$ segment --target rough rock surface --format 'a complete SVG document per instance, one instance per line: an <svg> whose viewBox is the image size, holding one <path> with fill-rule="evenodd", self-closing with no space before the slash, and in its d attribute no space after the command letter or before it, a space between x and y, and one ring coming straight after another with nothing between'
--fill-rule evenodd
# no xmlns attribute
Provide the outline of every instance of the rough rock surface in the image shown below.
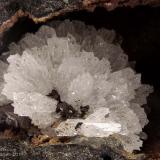
<svg viewBox="0 0 160 160"><path fill-rule="evenodd" d="M6 30L12 26L18 19L19 18L24 16L28 16L34 20L32 21L38 22L42 22L46 21L46 20L56 16L61 15L67 12L71 12L71 11L84 9L93 10L95 7L100 6L104 7L108 10L112 10L118 7L126 6L133 7L137 6L138 5L147 5L156 6L160 5L160 1L158 0L46 0L22 0L24 1L18 0L1 0L0 3L0 33L4 32Z"/></svg>
<svg viewBox="0 0 160 160"><path fill-rule="evenodd" d="M132 7L145 5L154 6L160 6L160 1L158 0L33 0L2 0L0 2L0 52L4 47L7 40L4 39L6 39L7 31L22 17L28 17L30 18L36 23L44 22L51 18L63 15L68 12L70 12L78 10L82 10L87 9L85 10L93 11L96 7L100 6L105 8L110 11L111 10L113 10L118 7L124 7L122 6Z"/></svg>
<svg viewBox="0 0 160 160"><path fill-rule="evenodd" d="M114 152L112 148L105 146L100 146L102 147L97 148L92 145L88 145L87 143L83 142L85 144L66 144L41 146L35 147L23 142L21 142L14 140L0 140L0 159L8 160L12 159L13 160L21 159L26 160L73 160L101 160L105 159L118 160L140 160L144 158L144 156L142 155L138 155L136 156L132 155L128 155L124 153L122 154L121 152L115 151ZM95 140L94 139L93 144L98 143L96 144L100 144L99 140Z"/></svg>

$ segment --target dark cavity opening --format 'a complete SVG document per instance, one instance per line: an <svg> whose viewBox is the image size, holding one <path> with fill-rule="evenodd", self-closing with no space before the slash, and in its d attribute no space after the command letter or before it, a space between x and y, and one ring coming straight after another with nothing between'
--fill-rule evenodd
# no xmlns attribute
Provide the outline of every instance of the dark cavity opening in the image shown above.
<svg viewBox="0 0 160 160"><path fill-rule="evenodd" d="M160 28L160 19L159 21L160 13L160 8L137 7L133 9L129 8L120 8L113 11L109 12L102 8L98 8L93 12L82 11L69 13L64 16L52 19L51 21L56 20L65 20L63 19L79 20L83 21L87 24L93 25L97 28L104 27L110 29L114 29L119 34L123 37L122 47L126 53L129 57L129 61L136 61L136 71L142 74L142 82L154 86L154 93L149 96L148 100L148 104L150 111L148 115L149 123L144 130L148 135L148 139L144 143L142 150L147 153L156 153L160 152L160 106L160 77L159 79L160 71L159 72L160 64ZM42 24L36 24L31 20L27 18L22 18L10 29L4 37L4 45L0 49L0 53L6 51L9 44L14 41L17 41L23 37L25 33L30 32L36 32Z"/></svg>
<svg viewBox="0 0 160 160"><path fill-rule="evenodd" d="M108 154L104 153L102 153L101 156L102 160L112 160L112 159Z"/></svg>

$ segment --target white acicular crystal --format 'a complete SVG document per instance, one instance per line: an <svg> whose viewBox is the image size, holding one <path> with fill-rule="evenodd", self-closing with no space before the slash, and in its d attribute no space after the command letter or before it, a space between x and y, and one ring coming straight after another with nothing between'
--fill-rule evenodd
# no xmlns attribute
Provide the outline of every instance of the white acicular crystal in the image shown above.
<svg viewBox="0 0 160 160"><path fill-rule="evenodd" d="M91 137L106 137L115 133L120 133L121 129L121 124L119 123L114 122L114 120L109 118L110 112L108 108L99 108L95 110L95 112L87 117L81 127L80 133L81 132L84 136Z"/></svg>
<svg viewBox="0 0 160 160"><path fill-rule="evenodd" d="M84 136L89 137L108 137L108 136L113 134L115 133L119 133L121 128L121 125L117 123L111 122L105 122L97 123L92 121L90 122L86 122L82 125L81 130L81 132Z"/></svg>
<svg viewBox="0 0 160 160"><path fill-rule="evenodd" d="M41 128L45 128L51 126L55 120L56 118L55 112L57 104L57 101L48 97L41 95L42 94L32 92L30 93L18 92L20 93L14 93L13 98L14 96L14 104L13 102L14 109L14 113L15 113L21 116L28 116L32 118L32 121L33 123Z"/></svg>
<svg viewBox="0 0 160 160"><path fill-rule="evenodd" d="M114 122L113 120L109 118L109 113L110 113L108 108L97 108L94 113L88 116L85 120L83 119L69 119L66 121L61 123L56 130L58 134L58 136L69 136L82 135L88 137L106 137L115 133L120 133L121 129L121 124L119 123Z"/></svg>
<svg viewBox="0 0 160 160"><path fill-rule="evenodd" d="M77 76L78 77L74 79L70 85L68 91L68 98L67 102L72 105L74 106L76 102L80 102L82 106L89 105L87 104L89 97L93 96L92 95L94 86L94 81L92 76L88 73L84 73L84 74Z"/></svg>
<svg viewBox="0 0 160 160"><path fill-rule="evenodd" d="M128 57L123 52L119 44L115 43L116 33L105 29L96 30L93 26L88 26L81 22L67 20L63 22L57 22L55 21L53 25L55 29L43 25L36 34L29 34L17 44L10 45L10 52L4 55L10 55L8 59L9 66L7 72L4 76L5 84L2 93L9 99L13 101L14 111L18 115L30 117L33 123L40 128L45 128L51 126L59 114L55 113L58 102L52 98L48 97L54 89L60 94L61 101L65 102L72 106L80 116L81 107L89 106L89 110L85 114L83 118L79 116L64 121L55 129L58 136L70 136L81 135L89 137L107 137L112 134L117 133L121 135L122 143L127 151L132 151L141 147L142 143L138 135L142 129L148 122L147 117L141 105L146 104L146 98L152 90L151 87L141 84L141 78L140 74L136 74L128 65Z"/></svg>
<svg viewBox="0 0 160 160"><path fill-rule="evenodd" d="M36 55L35 54L35 58L31 53L33 53L29 50L24 51L23 55L21 56L17 54L16 55L12 55L7 59L10 64L8 68L8 72L4 75L4 78L7 83L4 88L3 90L3 94L6 95L9 99L13 100L13 93L24 92L36 92L41 93L45 95L49 94L52 90L53 86L52 75L53 70L51 66L49 66L50 64L48 60L48 64L47 66L47 61L45 61L45 59L49 59L46 54L46 56L44 60L43 57L40 57L40 52L38 52L38 49L34 48L33 50Z"/></svg>

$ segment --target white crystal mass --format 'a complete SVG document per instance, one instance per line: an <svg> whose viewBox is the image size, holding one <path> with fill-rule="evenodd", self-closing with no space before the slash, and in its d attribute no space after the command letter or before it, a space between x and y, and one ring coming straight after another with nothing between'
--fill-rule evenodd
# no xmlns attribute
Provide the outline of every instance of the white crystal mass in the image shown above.
<svg viewBox="0 0 160 160"><path fill-rule="evenodd" d="M55 100L42 95L42 94L32 92L30 93L26 93L24 92L20 93L20 92L15 94L14 95L14 102L13 104L15 113L21 116L28 116L32 118L32 122L36 125L42 127L40 128L45 128L51 126L55 120L56 118L55 112L57 103L57 101ZM24 107L21 107L22 106Z"/></svg>
<svg viewBox="0 0 160 160"><path fill-rule="evenodd" d="M125 149L129 151L141 148L142 142L138 135L142 129L148 122L144 109L140 106L146 103L146 98L153 89L149 86L141 84L141 78L140 74L136 74L129 66L127 57L123 52L119 44L115 43L116 32L104 29L96 30L93 26L88 26L81 22L77 21L72 21L67 20L63 22L55 22L53 25L55 29L43 25L36 34L28 34L17 44L11 44L10 51L6 54L10 55L8 59L9 66L7 72L4 76L5 84L2 92L8 99L13 101L14 112L22 116L27 116L31 118L32 122L40 128L45 128L52 125L57 117L56 109L57 101L52 98L47 97L53 89L58 91L62 100L73 106L75 110L80 111L80 106L89 106L89 110L84 119L75 118L64 121L55 129L58 136L70 136L81 135L89 137L105 137L117 133L121 135L121 139ZM80 122L82 123L78 129L76 127ZM0 75L0 80L2 79Z"/></svg>

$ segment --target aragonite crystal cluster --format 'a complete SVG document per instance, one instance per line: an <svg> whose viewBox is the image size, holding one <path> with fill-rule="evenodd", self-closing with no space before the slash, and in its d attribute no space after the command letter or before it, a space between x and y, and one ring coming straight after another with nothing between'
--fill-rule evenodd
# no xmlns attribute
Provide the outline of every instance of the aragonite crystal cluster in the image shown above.
<svg viewBox="0 0 160 160"><path fill-rule="evenodd" d="M29 33L17 44L12 44L8 53L3 54L8 57L8 65L1 62L0 77L0 83L1 98L0 104L6 103L11 99L15 114L22 116L27 116L31 119L33 124L38 126L40 129L51 128L53 123L62 118L61 112L68 109L69 117L62 119L60 124L55 127L54 130L58 136L74 136L79 135L89 137L107 137L115 133L119 134L123 145L126 150L131 152L138 149L143 145L139 135L142 131L142 129L148 122L146 114L141 106L146 103L146 98L152 90L150 86L141 84L141 75L134 72L129 66L127 57L116 40L116 33L112 30L101 29L97 30L92 26L88 26L81 22L66 20L62 22L56 21L51 27L47 26L42 26L37 33L33 34ZM56 98L50 95L54 90L59 94L60 98Z"/></svg>

